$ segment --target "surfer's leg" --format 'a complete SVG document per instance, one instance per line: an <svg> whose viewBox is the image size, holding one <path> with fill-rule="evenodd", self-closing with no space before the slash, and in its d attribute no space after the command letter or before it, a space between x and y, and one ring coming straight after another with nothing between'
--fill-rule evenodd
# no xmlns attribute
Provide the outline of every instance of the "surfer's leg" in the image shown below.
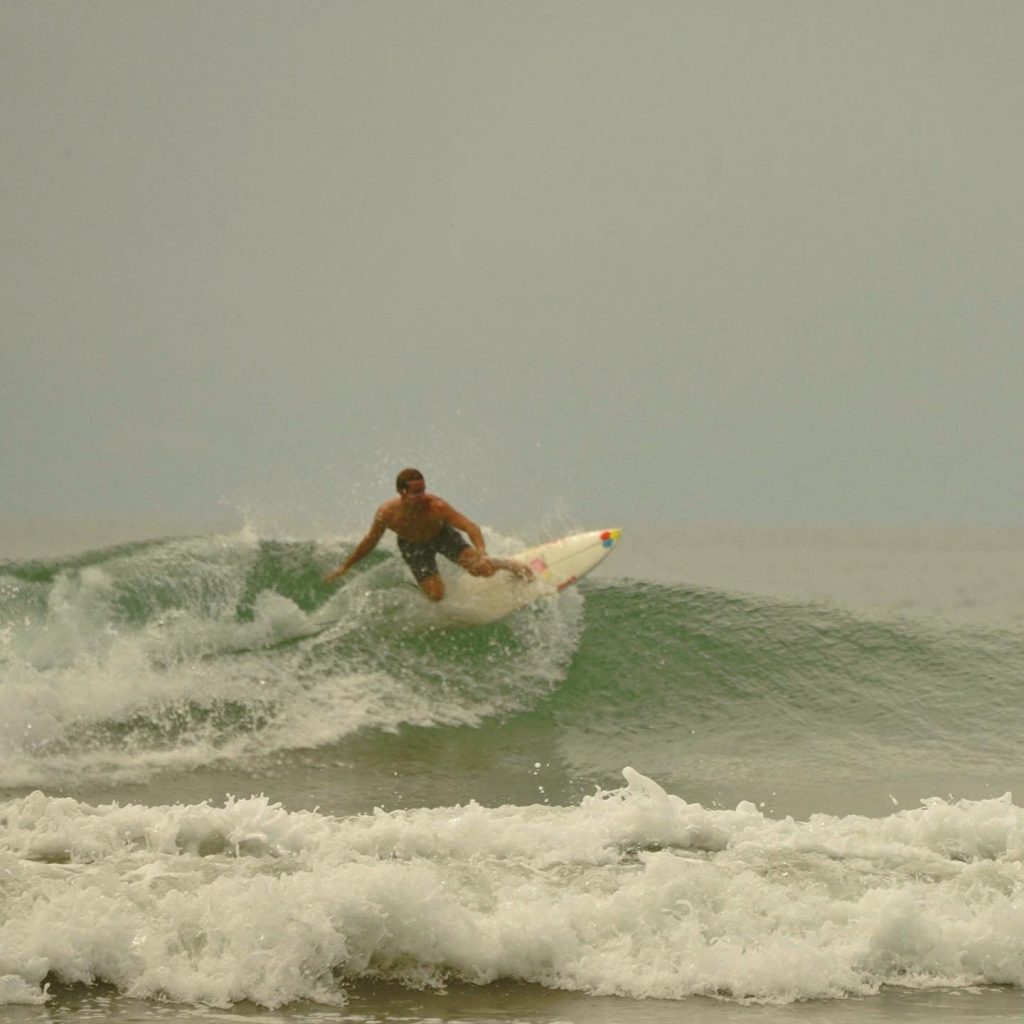
<svg viewBox="0 0 1024 1024"><path fill-rule="evenodd" d="M431 600L436 602L443 599L445 592L444 583L440 574L436 573L419 580L419 585L424 594Z"/></svg>
<svg viewBox="0 0 1024 1024"><path fill-rule="evenodd" d="M440 601L444 596L444 583L438 571L435 551L432 545L409 542L399 538L398 547L418 585L427 597L434 601Z"/></svg>

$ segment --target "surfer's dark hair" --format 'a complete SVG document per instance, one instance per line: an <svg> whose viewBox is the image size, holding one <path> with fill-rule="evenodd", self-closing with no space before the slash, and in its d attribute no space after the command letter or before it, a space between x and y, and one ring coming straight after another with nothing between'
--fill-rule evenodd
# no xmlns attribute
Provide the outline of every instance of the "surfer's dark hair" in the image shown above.
<svg viewBox="0 0 1024 1024"><path fill-rule="evenodd" d="M406 468L399 473L396 479L396 488L399 493L404 492L410 482L417 480L424 480L424 476L418 469L412 468Z"/></svg>

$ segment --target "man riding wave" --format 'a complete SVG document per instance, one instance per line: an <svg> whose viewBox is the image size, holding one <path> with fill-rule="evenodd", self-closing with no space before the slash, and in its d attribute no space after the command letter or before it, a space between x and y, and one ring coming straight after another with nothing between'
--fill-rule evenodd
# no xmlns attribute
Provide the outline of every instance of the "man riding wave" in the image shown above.
<svg viewBox="0 0 1024 1024"><path fill-rule="evenodd" d="M533 579L530 567L512 560L493 558L487 554L484 538L478 525L456 510L443 499L426 491L425 477L418 469L406 468L399 473L396 480L397 496L378 507L369 531L340 566L323 579L326 584L339 578L374 549L388 528L397 535L399 550L423 592L433 601L440 601L445 595L444 583L438 571L436 557L440 553L473 576L490 577L500 570L506 571L523 580ZM459 531L463 531L470 538L467 542Z"/></svg>

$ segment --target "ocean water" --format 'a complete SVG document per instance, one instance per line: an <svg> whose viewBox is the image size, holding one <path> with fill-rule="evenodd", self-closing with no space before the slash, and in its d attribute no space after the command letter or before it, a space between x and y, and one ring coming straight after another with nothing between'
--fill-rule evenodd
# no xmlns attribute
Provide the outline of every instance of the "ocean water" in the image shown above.
<svg viewBox="0 0 1024 1024"><path fill-rule="evenodd" d="M392 547L385 544L334 590L319 582L356 538L252 529L45 546L8 534L0 571L0 1020L518 1021L783 1022L1019 1019L1024 1009L1024 771L1021 700L1024 677L1024 530L827 530L587 523L578 529L626 525L620 547L583 585L487 627L451 628L413 590ZM502 554L546 538L489 533L490 549Z"/></svg>

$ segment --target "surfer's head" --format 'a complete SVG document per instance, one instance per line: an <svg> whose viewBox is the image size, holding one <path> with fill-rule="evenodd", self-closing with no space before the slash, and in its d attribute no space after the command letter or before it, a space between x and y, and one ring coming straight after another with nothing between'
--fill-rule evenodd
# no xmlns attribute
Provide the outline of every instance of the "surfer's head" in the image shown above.
<svg viewBox="0 0 1024 1024"><path fill-rule="evenodd" d="M407 492L410 484L414 481L425 481L423 474L418 469L412 468L406 468L399 473L396 479L396 488L399 493L403 494Z"/></svg>

